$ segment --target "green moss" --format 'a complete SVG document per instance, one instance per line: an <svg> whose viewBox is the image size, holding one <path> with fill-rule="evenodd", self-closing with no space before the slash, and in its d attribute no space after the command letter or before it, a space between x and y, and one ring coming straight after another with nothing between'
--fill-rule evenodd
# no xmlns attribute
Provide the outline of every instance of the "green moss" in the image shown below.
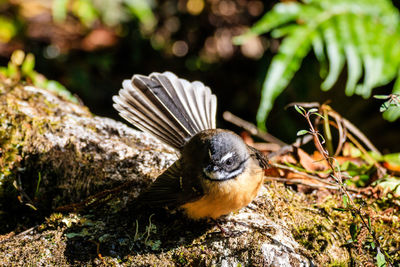
<svg viewBox="0 0 400 267"><path fill-rule="evenodd" d="M48 153L49 149L46 145L46 142L42 142L44 133L53 132L57 132L64 118L61 116L59 120L53 120L62 113L62 107L49 103L45 95L37 91L24 90L24 81L10 79L0 75L0 87L2 91L0 95L0 220L4 226L1 231L13 230L19 223L23 224L27 222L16 222L18 214L27 212L25 218L37 217L38 213L29 214L29 209L36 208L46 201L43 197L42 191L44 187L39 185L39 173L42 186L43 185L55 182L54 173L50 173L46 168L47 160L45 156L42 162L35 162L36 156L41 153ZM92 115L87 111L87 114L83 113L79 115L91 117ZM32 208L24 209L28 206ZM85 111L85 108L79 110Z"/></svg>
<svg viewBox="0 0 400 267"><path fill-rule="evenodd" d="M322 266L348 266L350 261L362 264L375 264L376 250L371 247L372 239L368 231L363 225L359 216L354 216L350 211L340 211L342 200L338 195L330 195L322 201L317 202L316 196L291 192L291 190L278 184L271 184L271 191L275 203L272 213L274 217L284 219L290 227L295 238L308 252L317 263ZM384 250L390 253L393 262L400 262L400 256L399 250L400 242L400 220L396 213L397 207L393 204L389 204L373 198L363 198L363 200L356 199L357 205L363 206L364 218L370 217L372 222L372 228L378 238ZM356 240L352 240L349 228L353 225L357 226L357 231Z"/></svg>

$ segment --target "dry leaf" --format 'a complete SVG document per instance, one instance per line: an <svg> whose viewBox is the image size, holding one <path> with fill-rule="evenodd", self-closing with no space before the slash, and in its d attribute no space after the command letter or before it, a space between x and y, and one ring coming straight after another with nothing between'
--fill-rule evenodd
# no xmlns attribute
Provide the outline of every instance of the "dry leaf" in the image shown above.
<svg viewBox="0 0 400 267"><path fill-rule="evenodd" d="M316 161L309 155L304 151L302 149L298 149L298 155L300 160L300 164L308 171L313 172L326 170L326 166L320 161Z"/></svg>

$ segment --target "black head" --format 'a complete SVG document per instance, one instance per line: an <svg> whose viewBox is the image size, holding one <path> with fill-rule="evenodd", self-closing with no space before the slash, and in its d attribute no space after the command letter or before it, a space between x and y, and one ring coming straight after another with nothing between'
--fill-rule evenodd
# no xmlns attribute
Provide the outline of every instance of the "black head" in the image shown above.
<svg viewBox="0 0 400 267"><path fill-rule="evenodd" d="M209 135L204 141L205 156L203 154L202 171L206 179L214 181L223 181L235 178L236 177L243 172L247 164L249 157L249 153L247 147L239 136L229 131L222 130L224 131L216 131Z"/></svg>

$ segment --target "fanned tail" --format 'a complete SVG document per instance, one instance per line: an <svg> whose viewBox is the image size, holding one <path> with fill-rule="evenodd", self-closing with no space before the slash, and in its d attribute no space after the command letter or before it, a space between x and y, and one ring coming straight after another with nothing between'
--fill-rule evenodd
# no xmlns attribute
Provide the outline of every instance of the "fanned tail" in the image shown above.
<svg viewBox="0 0 400 267"><path fill-rule="evenodd" d="M177 149L181 149L186 142L194 135L203 130L216 128L216 96L212 94L210 88L198 81L192 82L179 78L171 72L166 72L162 73L152 73L148 76L138 75L134 75L131 80L127 80L123 81L123 89L119 90L119 95L113 97L114 107L121 116L144 132L148 132L167 144Z"/></svg>

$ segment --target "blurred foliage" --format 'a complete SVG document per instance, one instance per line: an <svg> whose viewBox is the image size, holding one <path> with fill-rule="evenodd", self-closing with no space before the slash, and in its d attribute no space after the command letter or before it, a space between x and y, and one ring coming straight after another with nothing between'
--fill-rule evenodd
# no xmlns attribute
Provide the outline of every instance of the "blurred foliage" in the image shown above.
<svg viewBox="0 0 400 267"><path fill-rule="evenodd" d="M5 0L0 1L0 54L7 57L7 53L20 47L22 39L31 38L48 42L54 45L52 54L56 56L63 52L66 52L72 48L78 48L91 51L95 49L114 45L116 41L116 37L122 35L121 24L133 20L137 20L142 34L145 35L152 33L157 23L157 20L152 10L153 1L143 0L54 0L50 1L42 0ZM2 44L8 44L11 48L7 49ZM75 42L77 38L80 42ZM95 40L100 38L100 42Z"/></svg>
<svg viewBox="0 0 400 267"><path fill-rule="evenodd" d="M156 20L151 8L153 1L143 0L53 0L52 12L54 20L59 23L65 21L69 12L80 20L81 23L88 27L92 27L96 20L101 20L106 26L115 26L132 18L135 17L140 21L144 30L150 31L156 25Z"/></svg>
<svg viewBox="0 0 400 267"><path fill-rule="evenodd" d="M25 56L24 52L20 50L13 51L13 53L7 67L0 67L0 80L5 79L10 80L11 83L23 82L28 85L31 84L40 88L43 88L53 92L75 103L79 103L78 99L69 92L63 85L58 82L53 80L49 80L43 75L39 73L34 70L35 63L35 59L34 55L30 53ZM0 90L1 93L1 87Z"/></svg>
<svg viewBox="0 0 400 267"><path fill-rule="evenodd" d="M17 30L12 20L6 17L2 16L0 16L0 42L5 43L6 43L12 39L15 35L17 31Z"/></svg>
<svg viewBox="0 0 400 267"><path fill-rule="evenodd" d="M392 4L390 0L373 1L369 0L307 0L302 3L289 1L277 4L245 34L236 38L236 43L242 43L248 38L270 32L273 38L283 38L278 54L273 58L264 82L261 103L258 111L257 118L260 127L265 128L265 122L275 99L287 86L299 68L305 56L313 49L315 55L321 66L320 75L324 80L321 85L321 89L325 91L331 89L338 79L346 62L347 64L347 82L345 88L345 92L348 97L356 94L366 98L370 97L372 89L387 84L396 78L393 94L400 92L399 66L400 62L400 13ZM400 108L392 107L384 113L384 118L392 122L400 117ZM364 76L362 82L359 80Z"/></svg>
<svg viewBox="0 0 400 267"><path fill-rule="evenodd" d="M230 80L216 79L228 71L220 65L232 59L243 61L243 57L256 60L261 58L267 46L266 37L254 38L241 47L234 46L231 40L233 36L243 33L264 11L264 3L258 0L246 1L218 0L213 1L199 0L178 0L158 1L136 0L5 0L0 3L0 15L11 21L15 28L14 35L5 42L0 41L0 56L5 64L12 52L19 49L35 54L38 70L53 80L58 80L73 92L78 94L91 109L98 114L109 115L111 111L111 96L119 87L122 79L129 77L134 73L146 73L165 70L173 71L188 79L200 79L223 92L231 92L233 86L238 85L247 89L244 98L242 92L231 95L241 100L234 106L244 105L246 100L257 100L257 80L248 78L245 72L254 73L248 66L252 64L250 60L233 71L243 74ZM212 84L198 74L205 71L215 77L216 82ZM232 103L226 101L220 105L232 106Z"/></svg>
<svg viewBox="0 0 400 267"><path fill-rule="evenodd" d="M47 54L48 58L54 58L73 49L80 49L88 51L94 51L100 48L115 46L119 38L126 38L132 21L137 21L138 32L141 37L149 38L152 48L156 50L163 50L168 56L185 57L193 49L197 50L198 59L192 58L187 64L197 69L205 64L215 63L222 59L229 59L237 49L231 42L232 36L243 33L253 17L256 18L263 13L264 5L260 0L247 1L217 0L213 1L197 0L171 0L167 1L142 0L2 0L0 4L0 43L11 45L13 41L20 41L25 38L47 42L52 45ZM239 48L243 55L250 58L259 59L262 55L265 48L262 39L255 37ZM186 25L186 15L193 16L194 20L198 19L198 24L205 21L206 35L201 31L197 37L196 32L200 25L194 25L192 21ZM0 46L0 55L6 56L10 50ZM185 34L179 33L178 30L185 30ZM199 40L203 45L197 48ZM27 43L25 39L22 44Z"/></svg>

